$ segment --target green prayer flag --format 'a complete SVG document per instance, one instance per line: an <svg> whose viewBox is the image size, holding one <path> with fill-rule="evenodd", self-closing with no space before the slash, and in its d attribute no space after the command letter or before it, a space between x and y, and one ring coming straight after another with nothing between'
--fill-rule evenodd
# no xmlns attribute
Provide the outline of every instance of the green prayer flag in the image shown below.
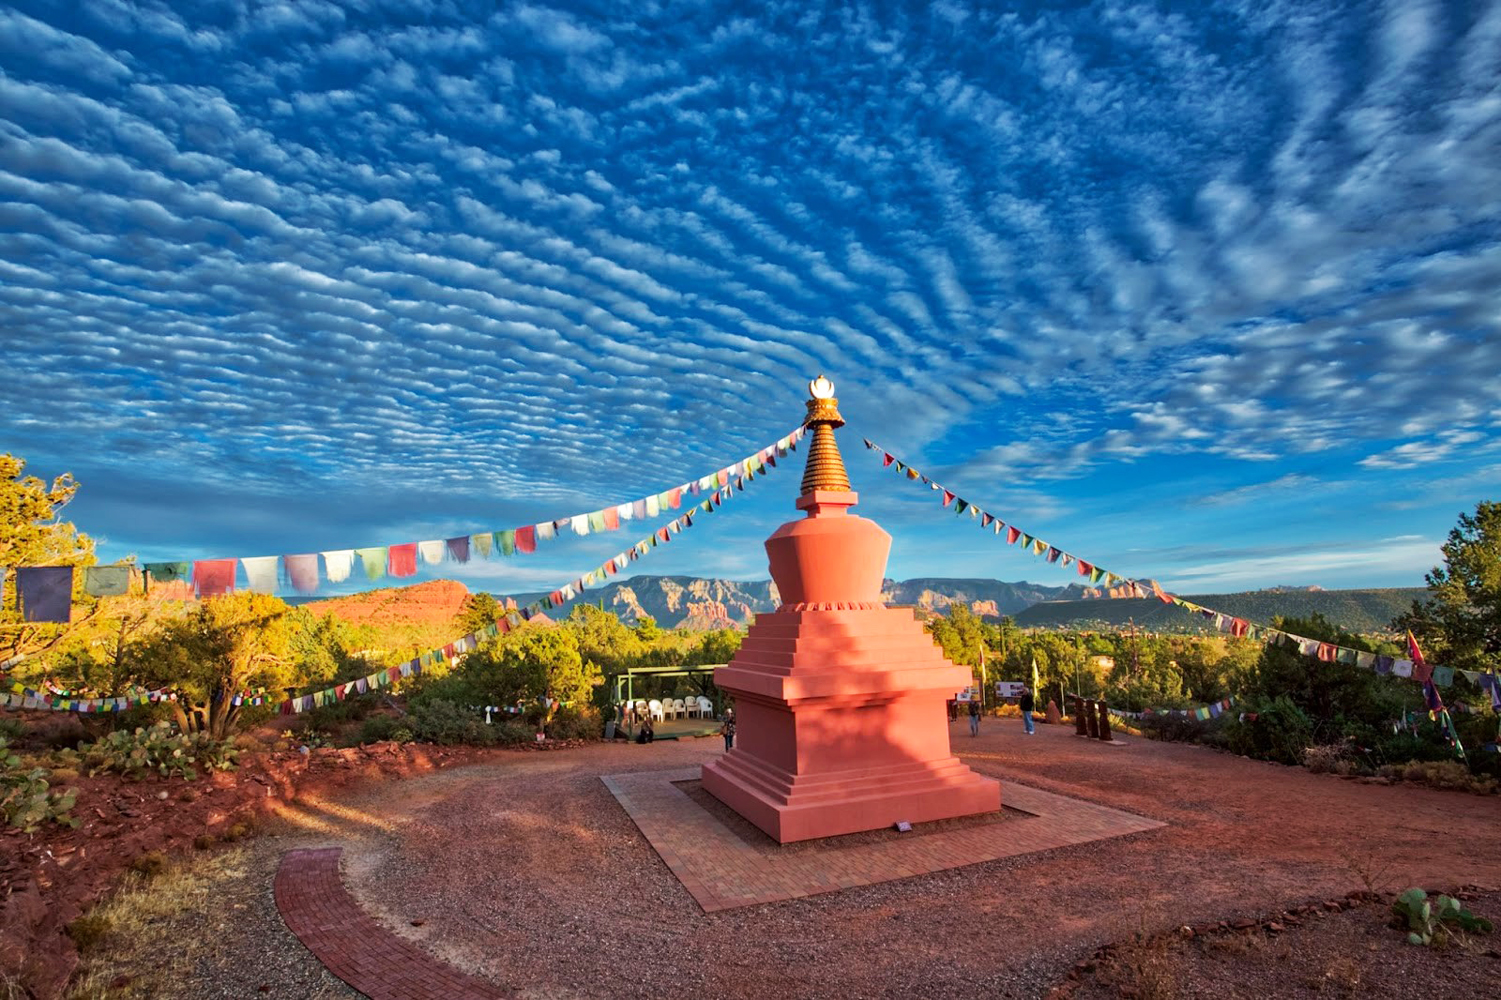
<svg viewBox="0 0 1501 1000"><path fill-rule="evenodd" d="M506 529L494 532L495 542L502 556L507 557L514 555L516 548L516 529Z"/></svg>
<svg viewBox="0 0 1501 1000"><path fill-rule="evenodd" d="M372 580L378 579L385 574L389 552L385 546L375 547L356 549L355 554L360 561L367 577Z"/></svg>
<svg viewBox="0 0 1501 1000"><path fill-rule="evenodd" d="M186 562L159 562L144 564L144 570L149 575L152 582L165 583L187 580L190 570L190 564Z"/></svg>
<svg viewBox="0 0 1501 1000"><path fill-rule="evenodd" d="M95 566L84 568L84 590L92 596L117 596L127 594L130 570L128 566Z"/></svg>

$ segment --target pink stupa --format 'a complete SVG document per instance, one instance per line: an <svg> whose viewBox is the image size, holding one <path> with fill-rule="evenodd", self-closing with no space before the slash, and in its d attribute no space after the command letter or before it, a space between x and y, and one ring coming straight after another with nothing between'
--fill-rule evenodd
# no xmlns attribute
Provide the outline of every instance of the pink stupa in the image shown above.
<svg viewBox="0 0 1501 1000"><path fill-rule="evenodd" d="M737 731L734 749L702 767L703 788L782 843L1000 810L1002 793L998 781L975 774L950 752L946 700L971 683L971 671L946 659L909 609L887 608L880 599L891 538L878 525L848 512L857 502L833 436L842 423L831 383L820 375L811 385L806 424L813 431L798 507L807 517L784 524L765 542L771 570L783 602L776 612L759 615L732 662L715 670L715 683L735 700Z"/></svg>

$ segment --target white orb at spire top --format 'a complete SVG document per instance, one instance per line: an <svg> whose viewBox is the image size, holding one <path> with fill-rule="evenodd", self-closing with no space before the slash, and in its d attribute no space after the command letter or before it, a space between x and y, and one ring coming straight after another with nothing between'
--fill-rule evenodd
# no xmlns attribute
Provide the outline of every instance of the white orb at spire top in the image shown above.
<svg viewBox="0 0 1501 1000"><path fill-rule="evenodd" d="M835 389L834 384L821 374L817 378L809 383L809 392L814 399L828 399L833 398Z"/></svg>

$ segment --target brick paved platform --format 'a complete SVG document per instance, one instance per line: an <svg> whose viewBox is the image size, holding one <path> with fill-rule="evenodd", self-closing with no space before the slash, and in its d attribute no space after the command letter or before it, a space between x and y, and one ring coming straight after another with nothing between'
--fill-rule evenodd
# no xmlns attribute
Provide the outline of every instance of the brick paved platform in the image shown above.
<svg viewBox="0 0 1501 1000"><path fill-rule="evenodd" d="M1110 808L1008 782L1003 783L1004 815L991 821L978 821L928 832L916 831L875 841L843 838L781 848L762 834L763 844L727 824L680 787L699 779L699 767L665 771L625 773L600 777L671 871L706 912L771 902L920 875L993 860L1156 829L1166 824Z"/></svg>
<svg viewBox="0 0 1501 1000"><path fill-rule="evenodd" d="M344 888L339 871L340 848L288 851L280 865L274 883L275 902L286 924L305 946L335 975L373 1000L496 1000L513 995L487 982L462 973L374 923Z"/></svg>

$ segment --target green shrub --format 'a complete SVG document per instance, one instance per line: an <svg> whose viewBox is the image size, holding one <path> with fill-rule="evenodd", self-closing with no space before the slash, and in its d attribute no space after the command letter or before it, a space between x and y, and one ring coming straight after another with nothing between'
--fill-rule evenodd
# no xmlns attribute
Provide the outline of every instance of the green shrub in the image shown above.
<svg viewBox="0 0 1501 1000"><path fill-rule="evenodd" d="M78 747L78 755L91 776L103 772L116 772L138 779L153 771L168 777L176 775L195 781L199 766L212 770L233 770L237 765L238 750L231 741L219 741L204 733L174 734L171 724L162 722L147 728L114 731L93 744L81 743Z"/></svg>
<svg viewBox="0 0 1501 1000"><path fill-rule="evenodd" d="M598 740L602 738L603 724L599 711L591 706L563 706L558 709L548 726L548 733L552 738L562 739Z"/></svg>
<svg viewBox="0 0 1501 1000"><path fill-rule="evenodd" d="M9 826L19 828L28 833L34 832L43 822L52 822L77 828L80 822L71 816L70 811L76 800L77 792L73 788L60 793L50 790L49 773L45 768L27 766L20 757L10 752L8 739L0 738L0 807Z"/></svg>
<svg viewBox="0 0 1501 1000"><path fill-rule="evenodd" d="M1218 728L1218 720L1198 720L1189 716L1161 713L1155 713L1136 719L1129 719L1129 723L1147 738L1171 742L1204 742L1209 730ZM1112 726L1121 725L1118 717L1112 717Z"/></svg>
<svg viewBox="0 0 1501 1000"><path fill-rule="evenodd" d="M499 740L494 726L485 724L481 712L444 699L424 699L413 704L405 721L415 740L443 745L465 744L483 746L493 745Z"/></svg>
<svg viewBox="0 0 1501 1000"><path fill-rule="evenodd" d="M494 724L496 740L502 745L511 746L534 742L536 730L535 726L515 719L509 719Z"/></svg>
<svg viewBox="0 0 1501 1000"><path fill-rule="evenodd" d="M1313 727L1307 715L1285 695L1269 701L1254 701L1246 706L1246 714L1256 714L1254 719L1233 719L1227 722L1225 728L1228 750L1245 756L1293 765L1302 763L1304 752L1313 743Z"/></svg>
<svg viewBox="0 0 1501 1000"><path fill-rule="evenodd" d="M411 742L412 734L405 720L387 715L375 715L366 719L362 725L359 734L359 743L364 744L388 741ZM405 734L405 739L399 739L397 734Z"/></svg>

